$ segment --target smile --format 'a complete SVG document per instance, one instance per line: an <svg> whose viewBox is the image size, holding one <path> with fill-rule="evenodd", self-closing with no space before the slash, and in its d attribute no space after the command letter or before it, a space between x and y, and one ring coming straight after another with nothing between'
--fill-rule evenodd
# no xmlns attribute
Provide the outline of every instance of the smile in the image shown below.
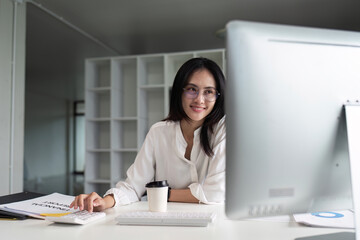
<svg viewBox="0 0 360 240"><path fill-rule="evenodd" d="M201 112L205 110L205 109L206 108L202 107L191 106L191 109L196 112Z"/></svg>

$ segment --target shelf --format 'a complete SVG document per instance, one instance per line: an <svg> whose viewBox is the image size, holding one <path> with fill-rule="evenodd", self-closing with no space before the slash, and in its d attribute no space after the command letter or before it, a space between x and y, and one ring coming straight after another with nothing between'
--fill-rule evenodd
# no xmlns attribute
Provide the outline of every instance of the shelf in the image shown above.
<svg viewBox="0 0 360 240"><path fill-rule="evenodd" d="M145 89L140 89L140 93L138 105L138 109L140 110L139 115L139 119L140 117L139 123L144 131L148 131L151 126L155 123L165 118L168 112L168 110L164 108L165 102L165 97L164 88L154 88L150 90L152 91L148 91L149 89L143 90Z"/></svg>
<svg viewBox="0 0 360 240"><path fill-rule="evenodd" d="M115 186L117 182L121 181L125 181L127 179L125 178L117 178L119 179L115 179L111 182L113 183L111 184Z"/></svg>
<svg viewBox="0 0 360 240"><path fill-rule="evenodd" d="M165 85L163 84L159 84L155 85L143 85L139 86L139 89L146 90L150 90L157 89L155 90L160 89L164 89Z"/></svg>
<svg viewBox="0 0 360 240"><path fill-rule="evenodd" d="M111 71L112 75L112 97L111 99L112 103L111 107L112 111L112 116L116 117L137 116L137 110L136 106L137 96L137 58L135 57L125 58L116 58L111 61L111 65L112 67Z"/></svg>
<svg viewBox="0 0 360 240"><path fill-rule="evenodd" d="M92 122L110 122L111 118L105 117L103 118L88 118L85 120Z"/></svg>
<svg viewBox="0 0 360 240"><path fill-rule="evenodd" d="M114 121L112 127L113 128L112 135L112 147L113 149L117 148L121 148L125 149L130 148L132 149L137 148L137 121Z"/></svg>
<svg viewBox="0 0 360 240"><path fill-rule="evenodd" d="M86 88L97 88L106 87L110 86L110 60L108 59L91 59L87 61L86 60L85 66L86 70L85 72L86 84Z"/></svg>
<svg viewBox="0 0 360 240"><path fill-rule="evenodd" d="M172 54L168 54L166 57L166 61L168 66L167 71L167 78L166 76L167 81L167 85L172 86L175 76L180 67L188 60L194 57L194 53L193 53L187 52L189 53Z"/></svg>
<svg viewBox="0 0 360 240"><path fill-rule="evenodd" d="M90 183L95 183L106 184L111 183L111 180L109 179L87 179L87 182Z"/></svg>
<svg viewBox="0 0 360 240"><path fill-rule="evenodd" d="M111 88L110 86L108 87L104 87L90 88L86 89L87 91L101 93L105 93L110 92Z"/></svg>
<svg viewBox="0 0 360 240"><path fill-rule="evenodd" d="M111 148L110 143L110 122L106 121L102 121L98 122L94 121L87 121L86 124L86 148L89 149L109 149Z"/></svg>
<svg viewBox="0 0 360 240"><path fill-rule="evenodd" d="M116 117L114 118L113 119L113 120L118 121L136 121L139 119L136 117Z"/></svg>
<svg viewBox="0 0 360 240"><path fill-rule="evenodd" d="M102 152L106 152L110 153L111 149L92 149L88 148L87 150L86 148L86 151L91 152L96 152L101 153Z"/></svg>
<svg viewBox="0 0 360 240"><path fill-rule="evenodd" d="M137 148L125 148L121 149L113 149L113 151L118 152L130 152L128 153L135 152L135 153L139 150Z"/></svg>
<svg viewBox="0 0 360 240"><path fill-rule="evenodd" d="M113 159L113 163L112 167L111 172L112 179L120 180L121 179L125 179L126 177L126 172L131 165L134 161L136 157L137 153L137 151L129 151L125 150L127 151L118 151L113 153L112 155Z"/></svg>
<svg viewBox="0 0 360 240"><path fill-rule="evenodd" d="M154 56L143 56L138 58L138 72L139 76L138 81L139 85L153 85L164 84L164 56L160 55L156 55Z"/></svg>
<svg viewBox="0 0 360 240"><path fill-rule="evenodd" d="M112 181L106 181L108 180L98 182L98 181L95 180L94 182L89 181L85 180L85 193L89 193L94 192L98 193L100 196L104 195L108 189L112 186L113 186Z"/></svg>
<svg viewBox="0 0 360 240"><path fill-rule="evenodd" d="M106 92L102 91L100 92L94 91L86 91L86 98L87 100L85 106L85 113L88 119L89 118L109 118L110 116L110 91L106 91Z"/></svg>
<svg viewBox="0 0 360 240"><path fill-rule="evenodd" d="M95 149L95 151L87 151L86 154L85 176L85 181L89 183L111 183L111 178L109 173L111 169L111 155L110 151L103 151L100 149ZM88 191L88 189L85 190Z"/></svg>

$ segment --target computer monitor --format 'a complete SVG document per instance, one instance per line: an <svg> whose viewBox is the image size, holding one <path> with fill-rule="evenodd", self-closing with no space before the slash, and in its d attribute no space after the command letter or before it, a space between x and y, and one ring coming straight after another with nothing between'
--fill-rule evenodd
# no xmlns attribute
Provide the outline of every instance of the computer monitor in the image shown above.
<svg viewBox="0 0 360 240"><path fill-rule="evenodd" d="M242 21L231 21L226 28L227 72L228 77L226 94L227 136L226 161L226 199L225 208L227 216L231 219L238 219L257 216L287 214L353 208L349 158L349 148L344 105L359 105L355 100L360 100L360 33L352 32ZM351 170L358 171L360 176L360 168ZM360 140L357 144L360 150Z"/></svg>

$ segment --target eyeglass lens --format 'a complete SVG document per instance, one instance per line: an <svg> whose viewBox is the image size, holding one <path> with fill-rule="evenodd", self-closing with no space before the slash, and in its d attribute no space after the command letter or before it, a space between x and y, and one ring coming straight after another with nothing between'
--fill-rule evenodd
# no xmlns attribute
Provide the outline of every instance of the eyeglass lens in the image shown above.
<svg viewBox="0 0 360 240"><path fill-rule="evenodd" d="M216 89L210 88L202 90L202 96L208 101L215 101L219 94ZM199 94L200 90L193 87L187 87L185 88L184 89L185 95L189 98L193 99L197 97Z"/></svg>

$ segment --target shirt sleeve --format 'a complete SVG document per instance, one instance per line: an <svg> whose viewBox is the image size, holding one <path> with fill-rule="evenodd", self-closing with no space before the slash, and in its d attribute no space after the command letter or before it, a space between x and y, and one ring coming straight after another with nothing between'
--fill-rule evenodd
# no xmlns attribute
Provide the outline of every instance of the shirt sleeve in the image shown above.
<svg viewBox="0 0 360 240"><path fill-rule="evenodd" d="M154 152L153 142L154 144L153 135L153 131L154 130L150 129L140 150L136 157L134 162L127 171L127 178L125 181L121 181L117 183L115 188L112 188L107 191L104 196L111 194L113 194L115 202L115 206L126 205L140 200L142 196L145 192L145 186L147 182L153 181L155 173L155 165Z"/></svg>
<svg viewBox="0 0 360 240"><path fill-rule="evenodd" d="M226 143L225 122L221 121L219 129L218 127L214 133L214 139L213 149L214 155L209 160L208 172L206 177L203 183L193 183L189 185L190 190L193 196L197 198L200 203L211 204L217 204L225 202L225 165Z"/></svg>

